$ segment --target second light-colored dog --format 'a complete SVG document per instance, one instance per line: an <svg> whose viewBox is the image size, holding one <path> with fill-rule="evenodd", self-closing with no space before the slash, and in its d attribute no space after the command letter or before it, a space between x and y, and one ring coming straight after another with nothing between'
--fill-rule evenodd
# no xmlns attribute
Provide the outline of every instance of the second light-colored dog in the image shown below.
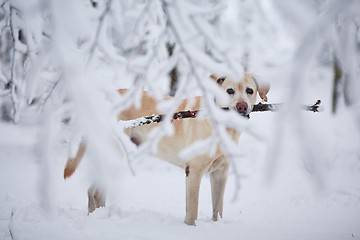
<svg viewBox="0 0 360 240"><path fill-rule="evenodd" d="M185 161L179 157L179 153L186 148L197 141L206 139L213 134L213 127L211 121L205 118L193 118L173 121L174 133L172 136L166 136L161 138L155 155L159 158L169 162L184 169L186 181L186 210L185 223L189 225L195 225L198 215L198 204L200 183L203 175L208 173L210 176L213 211L212 218L215 222L221 216L222 218L224 193L228 175L229 163L221 148L221 144L218 144L214 155L210 156L206 154L193 156ZM256 93L258 93L262 100L267 101L266 95L269 91L269 85L263 83L259 83L252 74L246 73L241 81L234 81L226 77L222 77L212 74L210 78L218 84L229 96L227 101L214 99L218 107L236 111L244 116L248 116L252 110L256 100ZM154 114L162 114L157 108L158 101L146 92L144 92L141 101L141 107L138 109L132 106L118 114L119 120L129 120L145 116L150 116ZM139 145L148 140L149 133L153 128L159 125L154 123L152 124L126 129L125 131L134 143ZM105 206L105 190L94 184L88 189L89 205L89 212L92 212L97 207ZM75 157L69 158L65 167L64 174L65 178L69 177L75 170L85 152L86 145L82 142ZM204 108L204 103L202 97L198 96L194 101L183 100L177 109L178 111L197 110ZM232 129L228 129L228 133L232 139L237 140L239 136L238 132ZM127 90L120 90L119 94L125 94Z"/></svg>

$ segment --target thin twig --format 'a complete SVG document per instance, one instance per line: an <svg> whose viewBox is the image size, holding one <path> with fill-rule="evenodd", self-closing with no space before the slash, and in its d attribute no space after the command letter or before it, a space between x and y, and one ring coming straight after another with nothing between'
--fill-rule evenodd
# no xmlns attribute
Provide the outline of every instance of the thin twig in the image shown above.
<svg viewBox="0 0 360 240"><path fill-rule="evenodd" d="M60 76L55 82L51 88L48 92L46 96L42 102L42 103L40 107L40 112L43 109L46 103L54 91L55 89L58 85L62 78Z"/></svg>
<svg viewBox="0 0 360 240"><path fill-rule="evenodd" d="M11 0L5 0L0 6L2 9L3 7L6 3L10 1Z"/></svg>
<svg viewBox="0 0 360 240"><path fill-rule="evenodd" d="M106 16L110 11L111 6L112 2L112 0L108 0L106 3L105 9L104 10L100 16L99 18L99 22L97 27L94 41L90 49L88 61L88 65L92 59L93 56L97 45L98 43L99 36L104 23L104 20Z"/></svg>
<svg viewBox="0 0 360 240"><path fill-rule="evenodd" d="M14 239L13 228L12 230L13 226L14 213L12 210L11 215L8 227L11 239L14 240L15 238Z"/></svg>
<svg viewBox="0 0 360 240"><path fill-rule="evenodd" d="M18 101L16 95L17 82L15 78L15 55L16 51L15 44L15 38L13 22L12 17L13 19L13 11L14 9L10 2L9 4L10 4L9 22L9 26L10 32L12 39L12 46L13 44L12 53L11 67L10 74L10 81L9 81L11 84L11 100L13 104L13 110L12 119L15 123L17 122L18 110Z"/></svg>
<svg viewBox="0 0 360 240"><path fill-rule="evenodd" d="M144 4L146 4L143 8L139 14L137 19L134 24L134 28L133 26L131 33L128 35L136 35L136 32L139 32L139 26L141 21L147 14L151 13L150 8L152 1L148 1Z"/></svg>

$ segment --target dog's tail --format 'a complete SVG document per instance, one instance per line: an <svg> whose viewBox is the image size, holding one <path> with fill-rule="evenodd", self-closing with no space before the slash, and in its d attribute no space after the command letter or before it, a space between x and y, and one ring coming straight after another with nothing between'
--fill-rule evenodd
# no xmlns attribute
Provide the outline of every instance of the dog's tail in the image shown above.
<svg viewBox="0 0 360 240"><path fill-rule="evenodd" d="M75 171L80 162L84 155L86 151L86 145L85 141L81 141L77 152L75 156L76 157L69 157L69 158L66 163L64 170L64 179L69 178Z"/></svg>

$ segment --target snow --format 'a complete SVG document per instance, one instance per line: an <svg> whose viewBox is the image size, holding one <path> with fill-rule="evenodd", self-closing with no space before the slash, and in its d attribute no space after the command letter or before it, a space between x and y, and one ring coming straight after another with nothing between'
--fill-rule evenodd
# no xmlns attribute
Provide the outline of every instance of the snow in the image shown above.
<svg viewBox="0 0 360 240"><path fill-rule="evenodd" d="M161 119L161 115L156 115L152 116L146 116L131 120L125 120L119 121L120 126L121 126L124 128L133 128L137 126L142 126L140 125L148 124L156 122L159 122L159 119ZM150 117L152 118L149 118Z"/></svg>
<svg viewBox="0 0 360 240"><path fill-rule="evenodd" d="M336 118L326 112L317 114L304 112L303 116L313 134L308 143L317 142L316 147L322 185L317 184L319 180L311 178L317 175L306 169L297 141L293 136L295 129L288 123L284 136L273 178L266 178L268 142L274 137L273 125L277 118L278 113L253 113L250 120L249 128L266 140L260 141L252 135L251 131L245 131L240 141L242 156L236 164L242 176L239 196L233 201L236 184L234 174L230 173L225 199L224 219L214 223L211 219L211 205L209 177L203 178L200 195L199 217L196 228L188 226L183 223L185 211L185 182L182 170L167 163L149 158L136 166L136 176L132 176L129 171L120 170L117 175L109 192L107 206L87 216L87 199L86 192L91 180L87 169L93 163L85 158L74 176L65 182L62 176L67 151L65 142L57 146L57 154L51 162L51 199L52 203L50 209L43 209L41 183L50 179L41 179L41 166L35 154L36 135L37 129L29 126L0 125L1 138L0 151L2 166L0 170L0 239L11 239L10 230L14 239L183 239L328 239L360 239L360 170L357 126L347 111L343 110Z"/></svg>

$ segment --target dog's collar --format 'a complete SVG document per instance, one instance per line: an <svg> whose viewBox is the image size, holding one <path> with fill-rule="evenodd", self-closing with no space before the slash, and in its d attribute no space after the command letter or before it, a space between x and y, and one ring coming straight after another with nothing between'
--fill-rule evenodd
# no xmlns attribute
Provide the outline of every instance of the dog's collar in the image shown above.
<svg viewBox="0 0 360 240"><path fill-rule="evenodd" d="M226 111L229 111L231 109L227 107L223 107L222 109ZM240 115L247 118L250 118L250 114L247 115L241 114Z"/></svg>

